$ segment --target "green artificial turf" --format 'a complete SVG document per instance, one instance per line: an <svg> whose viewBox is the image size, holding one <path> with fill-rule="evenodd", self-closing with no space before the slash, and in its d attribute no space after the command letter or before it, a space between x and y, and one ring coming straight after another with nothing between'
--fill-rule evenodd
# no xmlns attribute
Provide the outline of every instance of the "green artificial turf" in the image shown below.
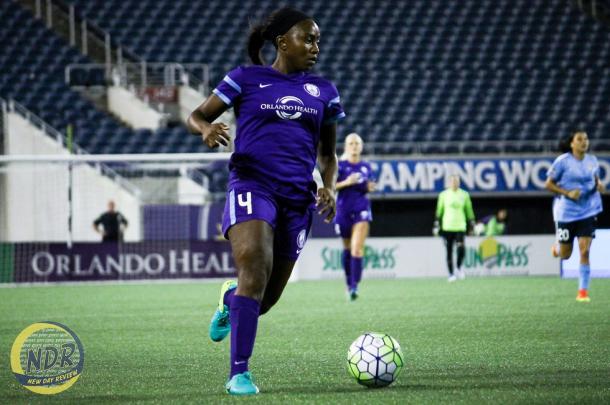
<svg viewBox="0 0 610 405"><path fill-rule="evenodd" d="M610 403L610 280L592 280L592 303L576 303L576 281L554 278L469 278L452 284L440 279L390 280L365 280L361 286L361 298L349 303L341 281L302 282L290 284L276 307L260 319L258 336L250 367L262 394L248 399L229 397L222 389L228 373L229 339L215 344L207 338L207 326L217 300L220 283L95 285L0 288L0 402L16 403L63 402L84 403L150 402L163 403L210 403L246 401L265 403L423 403ZM71 389L53 396L35 395L19 385L10 370L9 355L13 340L28 324L45 320L56 321L69 327L80 337L85 349L84 373ZM353 340L366 331L387 332L400 342L407 363L396 383L385 389L368 389L358 385L346 372L346 353Z"/></svg>

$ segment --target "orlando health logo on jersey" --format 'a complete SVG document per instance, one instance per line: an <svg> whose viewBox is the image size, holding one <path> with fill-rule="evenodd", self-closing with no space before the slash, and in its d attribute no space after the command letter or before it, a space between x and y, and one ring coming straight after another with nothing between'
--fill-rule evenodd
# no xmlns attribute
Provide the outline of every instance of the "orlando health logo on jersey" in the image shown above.
<svg viewBox="0 0 610 405"><path fill-rule="evenodd" d="M295 96L282 96L284 97L277 98L274 104L268 103L262 103L260 106L261 110L275 110L277 116L283 119L287 119L294 120L299 119L303 113L318 115L318 110L310 107L306 107L304 102L299 98Z"/></svg>
<svg viewBox="0 0 610 405"><path fill-rule="evenodd" d="M239 67L229 72L212 92L230 107L234 107L236 119L236 133L234 139L234 151L231 158L230 167L232 178L253 179L269 188L275 194L294 202L313 201L315 186L312 175L316 163L317 147L320 138L322 126L334 123L345 116L337 89L332 83L318 76L305 72L297 72L286 74L276 71L272 67L255 65Z"/></svg>
<svg viewBox="0 0 610 405"><path fill-rule="evenodd" d="M298 122L303 125L303 129L315 135L322 124L329 124L345 117L336 88L327 80L305 72L299 72L286 75L275 70L268 66L247 66L234 69L226 75L213 92L217 96L229 106L234 106L237 118L238 128L238 134L244 132L252 133L257 132L265 132L268 128L261 127L260 123L267 123L287 121ZM289 126L285 128L276 127L273 132L282 131L288 128L293 131L295 127Z"/></svg>

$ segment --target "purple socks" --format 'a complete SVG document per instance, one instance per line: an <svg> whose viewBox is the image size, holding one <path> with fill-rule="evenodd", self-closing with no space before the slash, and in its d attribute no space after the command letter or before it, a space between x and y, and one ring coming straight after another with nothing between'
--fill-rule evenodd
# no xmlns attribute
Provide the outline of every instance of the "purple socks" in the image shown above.
<svg viewBox="0 0 610 405"><path fill-rule="evenodd" d="M346 282L350 290L356 290L362 276L363 257L356 257L352 256L350 250L344 249L342 253L342 263L344 270L346 278Z"/></svg>
<svg viewBox="0 0 610 405"><path fill-rule="evenodd" d="M342 251L342 255L341 260L345 275L346 279L346 283L351 289L351 273L350 269L351 265L351 253L349 249L345 249Z"/></svg>
<svg viewBox="0 0 610 405"><path fill-rule="evenodd" d="M362 274L362 269L363 257L356 257L352 256L351 258L350 271L351 269L350 280L350 290L356 290L359 282L360 282Z"/></svg>
<svg viewBox="0 0 610 405"><path fill-rule="evenodd" d="M248 361L252 354L256 335L258 320L260 309L260 304L252 298L226 293L232 297L230 305L231 341L231 368L230 377L248 371ZM227 302L225 296L225 303Z"/></svg>

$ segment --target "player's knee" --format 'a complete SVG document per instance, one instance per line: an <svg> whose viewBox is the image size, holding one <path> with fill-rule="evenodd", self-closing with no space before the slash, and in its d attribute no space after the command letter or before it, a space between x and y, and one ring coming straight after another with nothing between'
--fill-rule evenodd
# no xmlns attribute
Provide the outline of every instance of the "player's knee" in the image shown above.
<svg viewBox="0 0 610 405"><path fill-rule="evenodd" d="M364 255L364 248L362 247L358 247L356 248L352 248L351 251L351 256L353 257L362 258Z"/></svg>
<svg viewBox="0 0 610 405"><path fill-rule="evenodd" d="M254 238L246 241L242 241L241 243L233 243L232 246L233 253L236 259L250 260L255 260L260 258L272 262L272 254L273 250L272 243L267 243L263 240L258 240Z"/></svg>
<svg viewBox="0 0 610 405"><path fill-rule="evenodd" d="M272 260L267 258L265 254L257 253L250 250L242 250L239 254L235 254L235 259L238 270L238 283L239 293L253 298L260 302L262 300L272 266Z"/></svg>
<svg viewBox="0 0 610 405"><path fill-rule="evenodd" d="M342 239L343 243L344 250L351 250L351 240L349 239Z"/></svg>
<svg viewBox="0 0 610 405"><path fill-rule="evenodd" d="M269 246L265 246L261 244L253 243L251 244L237 247L233 246L233 254L238 268L254 268L259 270L263 270L264 273L270 273L273 262L272 248Z"/></svg>
<svg viewBox="0 0 610 405"><path fill-rule="evenodd" d="M589 247L585 247L580 249L580 255L581 261L584 260L588 261L589 259L589 255L590 251Z"/></svg>

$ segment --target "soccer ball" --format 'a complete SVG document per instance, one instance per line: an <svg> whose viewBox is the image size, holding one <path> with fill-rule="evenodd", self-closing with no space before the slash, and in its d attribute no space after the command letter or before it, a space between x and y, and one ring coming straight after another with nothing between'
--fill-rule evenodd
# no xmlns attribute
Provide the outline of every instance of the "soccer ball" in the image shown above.
<svg viewBox="0 0 610 405"><path fill-rule="evenodd" d="M393 338L386 334L369 332L358 337L350 346L347 359L349 372L356 380L360 384L369 387L384 387L389 385L396 380L402 369L404 363L403 356L399 343Z"/></svg>

